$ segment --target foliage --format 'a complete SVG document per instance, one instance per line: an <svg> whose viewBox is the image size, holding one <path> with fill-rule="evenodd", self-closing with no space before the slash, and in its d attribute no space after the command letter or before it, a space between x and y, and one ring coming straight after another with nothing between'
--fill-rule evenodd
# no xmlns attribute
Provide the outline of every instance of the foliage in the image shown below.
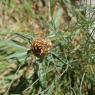
<svg viewBox="0 0 95 95"><path fill-rule="evenodd" d="M93 17L94 13L94 8L92 7L84 6L84 9L80 10L80 7L76 4L78 3L70 2L70 0L61 0L57 1L55 0L51 0L47 1L43 0L35 1L37 0L19 0L15 1L9 0L7 1L5 0L0 2L3 4L4 2L4 8L5 8L4 12L5 14L4 25L1 25L1 29L0 37L1 35L0 44L0 66L2 66L2 70L4 68L2 65L3 62L8 63L8 65L12 65L6 70L2 71L1 78L0 89L0 94L8 95L12 94L33 95L85 95L94 95L95 93L95 53L95 49L94 26L94 21ZM31 46L32 42L37 38L49 39L52 43L53 47L50 53L44 58L39 58L35 56L31 50ZM4 87L1 86L3 83ZM9 24L6 22L9 21ZM89 16L86 14L90 14ZM6 65L5 68L7 68ZM8 18L10 19L5 19Z"/></svg>

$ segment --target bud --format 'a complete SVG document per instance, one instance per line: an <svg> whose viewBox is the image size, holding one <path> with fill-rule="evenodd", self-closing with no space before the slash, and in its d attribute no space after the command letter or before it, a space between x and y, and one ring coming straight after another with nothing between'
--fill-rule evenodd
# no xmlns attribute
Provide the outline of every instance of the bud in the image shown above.
<svg viewBox="0 0 95 95"><path fill-rule="evenodd" d="M40 58L44 58L50 51L52 47L52 43L48 40L40 38L41 39L37 39L33 41L31 45L32 51L34 55Z"/></svg>

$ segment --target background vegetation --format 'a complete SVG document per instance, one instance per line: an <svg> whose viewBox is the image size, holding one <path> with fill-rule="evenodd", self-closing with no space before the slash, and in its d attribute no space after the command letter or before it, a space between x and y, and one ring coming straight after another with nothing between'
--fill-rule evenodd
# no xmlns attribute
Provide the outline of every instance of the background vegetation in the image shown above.
<svg viewBox="0 0 95 95"><path fill-rule="evenodd" d="M87 2L81 2L81 0L0 0L0 95L95 95L95 44L94 29L95 31L94 22L95 18L94 17L95 11L94 13L95 9L94 5L92 8L91 3L88 6ZM48 52L50 53L43 58L39 57L38 57L32 52L32 48L33 48L32 44L37 38L42 39L47 39L47 43L50 42L52 43L52 49Z"/></svg>

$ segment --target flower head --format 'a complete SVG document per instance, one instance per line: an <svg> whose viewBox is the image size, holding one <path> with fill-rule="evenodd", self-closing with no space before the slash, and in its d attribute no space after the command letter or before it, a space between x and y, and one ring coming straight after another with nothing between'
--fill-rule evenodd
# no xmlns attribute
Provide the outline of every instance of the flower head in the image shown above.
<svg viewBox="0 0 95 95"><path fill-rule="evenodd" d="M37 39L32 42L31 46L33 54L38 57L41 58L45 57L50 51L52 47L52 43L48 40L40 38L41 39Z"/></svg>

